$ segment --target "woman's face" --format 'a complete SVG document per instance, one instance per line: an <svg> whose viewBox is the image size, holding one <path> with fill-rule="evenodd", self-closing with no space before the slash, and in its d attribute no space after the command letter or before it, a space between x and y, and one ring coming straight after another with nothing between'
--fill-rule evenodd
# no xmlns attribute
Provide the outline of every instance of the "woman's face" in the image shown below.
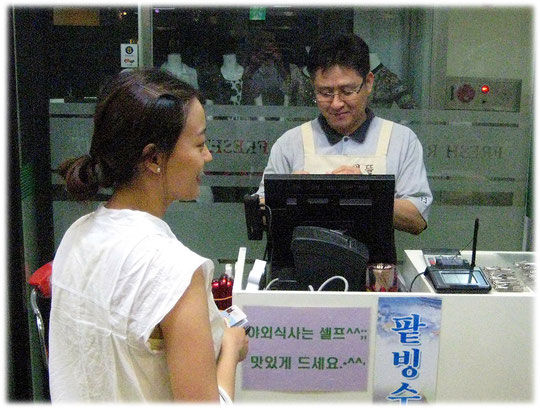
<svg viewBox="0 0 540 410"><path fill-rule="evenodd" d="M206 145L206 122L204 110L201 104L196 98L189 103L186 124L178 140L172 153L168 159L165 167L168 198L171 202L177 200L194 200L199 196L200 192L201 175L203 171L204 165L212 160L212 156Z"/></svg>

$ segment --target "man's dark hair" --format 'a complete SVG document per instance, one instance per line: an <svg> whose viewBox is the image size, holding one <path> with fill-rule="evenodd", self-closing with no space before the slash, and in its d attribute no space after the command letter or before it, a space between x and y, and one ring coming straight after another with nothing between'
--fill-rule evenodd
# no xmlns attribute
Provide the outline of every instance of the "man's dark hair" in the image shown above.
<svg viewBox="0 0 540 410"><path fill-rule="evenodd" d="M358 35L341 33L334 35L329 35L319 38L311 49L309 53L307 68L312 79L313 79L317 70L321 69L324 71L336 65L356 70L361 77L365 78L370 71L369 52L369 47Z"/></svg>

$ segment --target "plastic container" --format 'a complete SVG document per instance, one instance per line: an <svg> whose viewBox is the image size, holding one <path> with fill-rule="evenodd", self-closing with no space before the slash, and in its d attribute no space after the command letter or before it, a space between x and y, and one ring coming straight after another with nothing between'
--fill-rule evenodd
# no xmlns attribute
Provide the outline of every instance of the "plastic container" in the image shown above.
<svg viewBox="0 0 540 410"><path fill-rule="evenodd" d="M214 279L212 282L212 291L215 302L219 310L224 310L232 305L232 292L234 281L233 264L226 264L224 273L220 277L219 279Z"/></svg>
<svg viewBox="0 0 540 410"><path fill-rule="evenodd" d="M366 291L383 292L398 292L398 285L397 270L395 264L387 264L380 263L368 265L366 277Z"/></svg>

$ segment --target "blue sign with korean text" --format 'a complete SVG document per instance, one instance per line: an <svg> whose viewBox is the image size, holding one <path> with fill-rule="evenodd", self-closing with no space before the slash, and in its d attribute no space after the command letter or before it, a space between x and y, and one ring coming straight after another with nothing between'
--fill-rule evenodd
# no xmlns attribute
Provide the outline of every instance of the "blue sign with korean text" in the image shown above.
<svg viewBox="0 0 540 410"><path fill-rule="evenodd" d="M379 297L376 337L376 346L374 388L373 398L375 402L394 402L402 405L417 402L435 402L439 346L439 341L442 301L438 298L412 297Z"/></svg>

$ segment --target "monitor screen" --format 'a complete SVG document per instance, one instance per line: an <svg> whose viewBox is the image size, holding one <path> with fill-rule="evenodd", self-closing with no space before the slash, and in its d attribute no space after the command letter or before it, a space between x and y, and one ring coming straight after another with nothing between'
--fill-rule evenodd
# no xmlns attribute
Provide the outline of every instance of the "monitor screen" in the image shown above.
<svg viewBox="0 0 540 410"><path fill-rule="evenodd" d="M369 253L369 263L396 263L393 220L395 177L391 175L353 175L311 174L267 174L264 179L265 193L265 203L267 207L268 238L272 270L294 266L293 257L290 247L293 229L298 226L315 226L339 231L365 244Z"/></svg>

